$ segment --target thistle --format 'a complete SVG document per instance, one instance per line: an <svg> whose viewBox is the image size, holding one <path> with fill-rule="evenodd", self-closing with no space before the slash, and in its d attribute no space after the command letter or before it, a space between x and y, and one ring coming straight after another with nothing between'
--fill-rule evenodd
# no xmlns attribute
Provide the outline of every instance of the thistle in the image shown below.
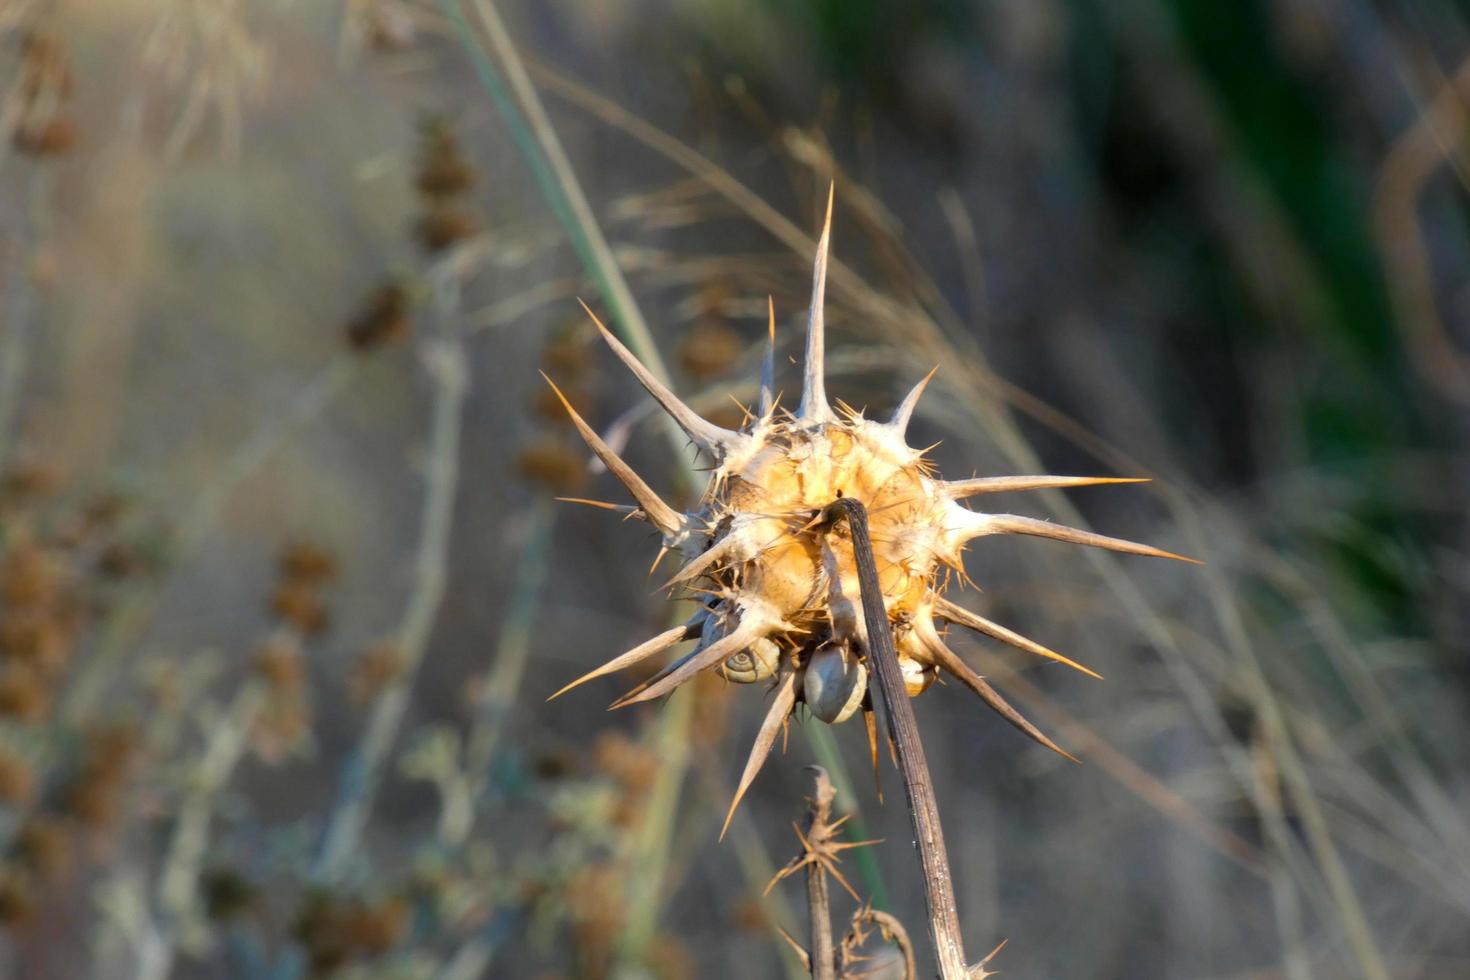
<svg viewBox="0 0 1470 980"><path fill-rule="evenodd" d="M944 642L946 624L959 625L1096 677L1096 673L943 597L952 575L963 578L962 551L975 538L998 534L1032 535L1133 554L1193 561L1159 549L1027 517L974 511L962 502L988 493L1143 481L1104 477L1006 476L946 482L904 437L918 402L934 371L917 383L886 421L869 420L857 409L827 401L824 376L824 297L832 208L831 193L816 253L800 403L793 412L781 408L774 386L774 305L756 405L739 431L721 428L700 417L641 364L587 308L609 347L713 464L708 485L690 514L669 507L561 397L563 405L584 441L633 496L636 507L585 501L646 521L662 535L661 556L674 551L685 563L665 586L700 598L695 615L565 686L553 698L594 678L639 664L691 639L698 645L612 704L616 708L662 697L709 669L736 683L768 682L775 692L729 810L731 815L799 703L824 722L837 724L863 711L876 766L876 734L856 564L842 527L819 527L820 512L837 497L855 497L867 508L883 597L908 695L918 697L945 671L1032 740L1071 758L1013 708Z"/></svg>

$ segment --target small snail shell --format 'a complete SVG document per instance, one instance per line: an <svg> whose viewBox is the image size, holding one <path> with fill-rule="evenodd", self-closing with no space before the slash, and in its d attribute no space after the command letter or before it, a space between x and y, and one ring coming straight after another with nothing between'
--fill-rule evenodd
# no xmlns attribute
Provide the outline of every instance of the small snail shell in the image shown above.
<svg viewBox="0 0 1470 980"><path fill-rule="evenodd" d="M829 724L836 724L846 720L859 708L867 689L867 671L864 664L849 655L841 644L828 643L816 650L808 660L803 679L803 697L813 714Z"/></svg>
<svg viewBox="0 0 1470 980"><path fill-rule="evenodd" d="M916 697L924 692L931 685L937 674L937 668L931 665L926 666L908 657L900 655L899 663L906 691L910 698Z"/></svg>
<svg viewBox="0 0 1470 980"><path fill-rule="evenodd" d="M775 642L768 638L762 637L753 642L750 646L726 659L722 665L721 672L726 679L738 683L753 683L770 678L776 673L780 659L780 649Z"/></svg>

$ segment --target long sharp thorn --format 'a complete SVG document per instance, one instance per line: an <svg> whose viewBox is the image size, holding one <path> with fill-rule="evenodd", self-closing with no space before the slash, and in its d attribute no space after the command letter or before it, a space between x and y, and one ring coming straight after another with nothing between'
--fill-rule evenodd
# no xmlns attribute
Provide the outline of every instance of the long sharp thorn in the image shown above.
<svg viewBox="0 0 1470 980"><path fill-rule="evenodd" d="M917 405L924 391L938 369L937 365L912 388L895 410L888 424L901 436L905 434Z"/></svg>
<svg viewBox="0 0 1470 980"><path fill-rule="evenodd" d="M1026 651L1073 668L1096 679L1103 680L1102 675L1003 626L978 615L942 597L936 605L936 612L941 618L979 632Z"/></svg>
<svg viewBox="0 0 1470 980"><path fill-rule="evenodd" d="M785 928L777 925L778 931L797 956L804 972L810 972L811 968L810 954Z"/></svg>
<svg viewBox="0 0 1470 980"><path fill-rule="evenodd" d="M748 625L743 623L732 632L704 649L696 651L651 680L646 686L641 686L618 700L610 707L618 708L655 699L673 691L701 671L726 659L747 646L761 635L766 625L762 622Z"/></svg>
<svg viewBox="0 0 1470 980"><path fill-rule="evenodd" d="M758 417L764 419L770 415L774 406L775 327L776 327L773 298L768 295L768 340L761 364L758 409Z"/></svg>
<svg viewBox="0 0 1470 980"><path fill-rule="evenodd" d="M629 517L645 517L638 507L583 498L563 497L555 497L555 501L578 504L616 512Z"/></svg>
<svg viewBox="0 0 1470 980"><path fill-rule="evenodd" d="M1024 734L1041 745L1074 762L1080 761L1062 749L1005 701L1003 697L943 642L934 631L931 622L927 629L923 629L925 645L941 666L976 693L989 707Z"/></svg>
<svg viewBox="0 0 1470 980"><path fill-rule="evenodd" d="M740 443L744 437L739 433L716 426L697 414L658 379L614 336L583 301L581 304L598 328L607 344L632 372L643 387L679 425L698 446L718 458L722 458L727 451Z"/></svg>
<svg viewBox="0 0 1470 980"><path fill-rule="evenodd" d="M1125 484L1149 482L1149 478L1113 478L1058 476L1002 476L978 478L968 480L939 482L938 489L943 495L951 499L962 499L973 495L1002 492L1115 484Z"/></svg>
<svg viewBox="0 0 1470 980"><path fill-rule="evenodd" d="M875 788L880 806L883 802L883 793L879 765L876 715L871 707L864 707L863 716L870 752L870 759L875 781Z"/></svg>
<svg viewBox="0 0 1470 980"><path fill-rule="evenodd" d="M1150 546L1032 518L1013 515L985 515L977 523L979 535L1000 533L1011 534L1022 534L1041 537L1137 555L1172 559L1194 564L1204 564L1200 560L1180 555Z"/></svg>
<svg viewBox="0 0 1470 980"><path fill-rule="evenodd" d="M796 675L794 671L788 673L777 688L774 698L758 733L720 833L720 839L723 840L739 803L763 765L770 752L779 731L790 714L795 702L795 687Z"/></svg>
<svg viewBox="0 0 1470 980"><path fill-rule="evenodd" d="M730 554L741 542L735 535L730 535L686 563L677 574L661 586L662 591L696 578Z"/></svg>
<svg viewBox="0 0 1470 980"><path fill-rule="evenodd" d="M614 452L603 441L575 410L565 396L543 371L543 376L563 405L580 435L597 456L618 479L633 496L652 524L666 535L675 535L682 529L684 522L682 516L666 503Z"/></svg>
<svg viewBox="0 0 1470 980"><path fill-rule="evenodd" d="M797 414L803 420L820 422L829 421L833 417L826 397L824 376L825 322L824 305L833 200L836 182L830 185L826 214L822 232L817 245L813 274L813 286L807 333L802 396Z"/></svg>
<svg viewBox="0 0 1470 980"><path fill-rule="evenodd" d="M698 636L701 631L699 623L700 617L696 617L689 622L660 634L568 684L549 697L548 701L555 699L570 690L598 677L626 668L667 650L678 643Z"/></svg>

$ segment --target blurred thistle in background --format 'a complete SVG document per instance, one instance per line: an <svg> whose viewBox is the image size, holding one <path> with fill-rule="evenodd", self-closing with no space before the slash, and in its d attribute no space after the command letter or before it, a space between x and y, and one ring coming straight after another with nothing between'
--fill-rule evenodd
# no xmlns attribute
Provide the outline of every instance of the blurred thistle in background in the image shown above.
<svg viewBox="0 0 1470 980"><path fill-rule="evenodd" d="M822 206L833 181L842 237L827 278L828 391L881 412L938 363L909 434L950 478L1059 471L1154 477L1149 487L1071 499L1048 490L1005 506L1206 559L1195 573L990 537L966 555L975 608L1108 677L1085 685L999 643L966 643L965 655L1082 765L1071 767L960 697L933 702L922 718L967 934L1010 977L1460 978L1470 972L1470 763L1467 238L1470 19L1454 4L1344 0L1080 0L655 4L462 0L0 0L0 940L0 975L20 977L804 976L781 936L805 919L773 888L814 759L828 768L854 838L887 838L843 864L854 889L916 930L922 902L901 805L877 803L863 733L797 722L717 845L739 764L767 706L709 674L663 704L606 715L549 695L607 657L671 626L638 534L550 498L613 493L536 374L544 369L632 466L686 508L698 480L575 304L580 295L703 416L728 429L754 401L770 295L779 311L777 373L791 391Z"/></svg>

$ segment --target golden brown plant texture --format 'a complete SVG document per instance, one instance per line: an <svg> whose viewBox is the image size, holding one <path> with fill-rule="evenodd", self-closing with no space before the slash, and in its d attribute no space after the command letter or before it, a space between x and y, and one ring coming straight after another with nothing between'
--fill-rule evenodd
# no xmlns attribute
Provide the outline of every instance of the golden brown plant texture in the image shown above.
<svg viewBox="0 0 1470 980"><path fill-rule="evenodd" d="M698 596L702 604L694 616L580 678L560 691L664 653L685 640L698 640L696 647L615 702L614 707L661 698L705 670L715 670L732 682L772 684L775 693L734 799L738 803L798 703L827 723L843 722L862 709L875 742L864 620L853 552L843 528L818 527L819 512L838 497L857 497L868 511L880 583L908 694L917 697L944 671L959 680L1022 732L1051 749L1062 751L1017 712L945 643L944 625L960 625L1091 674L1086 668L943 597L951 575L963 576L962 549L975 538L996 534L1032 535L1141 555L1180 559L1159 549L1026 517L973 511L962 501L986 493L1139 481L1109 477L1007 476L944 482L919 450L906 443L906 429L932 372L911 390L887 421L873 421L844 404L833 410L825 393L823 304L831 219L831 197L817 249L800 401L794 412L781 409L774 387L774 311L757 404L740 431L721 428L693 413L598 322L605 341L698 448L714 460L711 479L692 513L680 513L664 502L566 402L566 409L584 440L634 497L637 507L605 505L650 522L663 536L663 550L679 553L685 565L666 585Z"/></svg>

